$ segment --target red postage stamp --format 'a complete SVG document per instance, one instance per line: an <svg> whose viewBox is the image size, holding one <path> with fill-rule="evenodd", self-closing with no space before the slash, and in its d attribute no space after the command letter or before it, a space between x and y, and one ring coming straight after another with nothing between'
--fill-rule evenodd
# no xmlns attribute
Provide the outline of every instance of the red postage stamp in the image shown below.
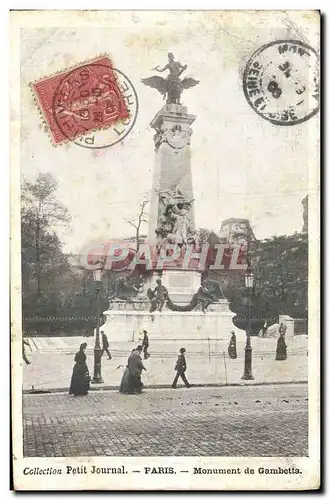
<svg viewBox="0 0 330 500"><path fill-rule="evenodd" d="M59 73L57 75L40 80L32 85L35 96L51 133L53 141L56 145L74 139L91 131L106 128L118 121L130 117L124 98L121 93L114 73L111 61L108 57L101 57L90 62L78 66L73 69Z"/></svg>

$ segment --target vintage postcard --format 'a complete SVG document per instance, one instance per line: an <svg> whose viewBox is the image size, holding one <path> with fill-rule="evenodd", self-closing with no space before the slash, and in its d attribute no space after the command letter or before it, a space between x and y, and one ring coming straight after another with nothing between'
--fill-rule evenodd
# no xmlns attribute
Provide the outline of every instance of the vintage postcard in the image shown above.
<svg viewBox="0 0 330 500"><path fill-rule="evenodd" d="M320 14L316 11L70 11L11 11L11 202L12 412L13 482L15 490L301 490L320 488L319 242Z"/></svg>

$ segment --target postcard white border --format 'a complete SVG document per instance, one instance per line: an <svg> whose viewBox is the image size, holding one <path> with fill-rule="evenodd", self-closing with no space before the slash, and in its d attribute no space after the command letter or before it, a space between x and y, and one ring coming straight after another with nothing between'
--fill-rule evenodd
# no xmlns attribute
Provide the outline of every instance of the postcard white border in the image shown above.
<svg viewBox="0 0 330 500"><path fill-rule="evenodd" d="M93 20L86 21L78 12L67 11L63 17L60 11L45 11L25 13L11 13L11 60L10 77L11 99L11 140L10 144L11 162L11 278L12 348L13 453L14 483L16 490L57 490L58 488L70 490L98 490L102 489L117 490L155 489L182 490L238 490L253 490L257 489L274 490L293 490L318 488L320 472L319 468L320 446L319 436L320 416L319 396L320 362L319 354L320 282L319 266L320 258L320 230L319 165L311 165L309 183L309 237L310 241L309 262L309 364L308 368L309 382L309 457L302 458L296 457L239 458L235 457L152 457L42 458L23 458L22 427L22 381L21 348L20 255L20 212L19 208L20 196L20 50L20 28L38 26L66 26L104 23L104 12L94 13ZM304 472L298 475L280 475L242 474L239 479L234 475L207 475L179 474L166 476L166 487L160 486L159 476L139 474L138 483L133 473L126 475L98 476L97 481L91 476L61 476L61 482L57 476L24 475L24 467L64 467L68 465L89 465L118 467L125 464L127 469L140 468L151 463L155 466L173 466L191 471L195 467L216 468L251 467L255 469L259 467L276 468L298 467ZM310 137L311 148L315 148L318 143L319 137Z"/></svg>

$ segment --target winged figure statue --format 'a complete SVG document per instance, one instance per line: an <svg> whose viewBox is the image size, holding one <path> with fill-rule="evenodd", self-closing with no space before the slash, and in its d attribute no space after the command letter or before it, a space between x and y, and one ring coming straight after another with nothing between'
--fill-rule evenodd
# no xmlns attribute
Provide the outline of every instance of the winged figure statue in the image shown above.
<svg viewBox="0 0 330 500"><path fill-rule="evenodd" d="M187 69L187 65L183 65L179 62L175 61L172 53L168 53L168 63L162 68L156 67L151 70L161 72L169 69L169 75L165 78L154 76L148 78L142 79L142 83L158 90L166 99L166 104L180 104L180 98L183 91L196 85L200 82L192 78L187 78L181 79L180 76Z"/></svg>

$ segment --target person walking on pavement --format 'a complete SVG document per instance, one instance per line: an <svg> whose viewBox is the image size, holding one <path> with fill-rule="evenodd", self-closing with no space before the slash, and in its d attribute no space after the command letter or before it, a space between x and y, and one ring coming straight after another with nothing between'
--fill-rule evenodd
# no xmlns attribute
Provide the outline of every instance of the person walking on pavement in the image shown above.
<svg viewBox="0 0 330 500"><path fill-rule="evenodd" d="M143 364L141 356L142 346L138 345L136 349L132 351L132 352L128 360L128 368L130 376L130 388L131 392L136 393L141 393L144 386L142 382L141 377L142 370L147 370Z"/></svg>
<svg viewBox="0 0 330 500"><path fill-rule="evenodd" d="M234 331L231 332L231 336L230 343L228 349L228 354L230 359L235 359L237 358L236 341L236 336Z"/></svg>
<svg viewBox="0 0 330 500"><path fill-rule="evenodd" d="M143 336L142 345L143 351L145 360L149 358L150 356L149 352L148 354L149 341L148 334L146 330L143 330L144 338Z"/></svg>
<svg viewBox="0 0 330 500"><path fill-rule="evenodd" d="M102 346L103 352L102 350L102 355L106 352L109 360L112 359L111 352L110 354L109 347L109 343L106 335L103 330L102 332L101 330L102 338Z"/></svg>
<svg viewBox="0 0 330 500"><path fill-rule="evenodd" d="M24 361L27 365L31 364L31 363L26 356L25 349L25 347L26 345L30 347L30 346L29 342L25 339L22 339L22 357Z"/></svg>
<svg viewBox="0 0 330 500"><path fill-rule="evenodd" d="M87 347L87 343L85 342L80 345L79 350L76 354L74 359L75 363L72 374L69 392L70 396L72 393L74 396L87 395L90 388L90 377L88 367L86 361L86 356L85 351Z"/></svg>
<svg viewBox="0 0 330 500"><path fill-rule="evenodd" d="M281 322L279 328L279 334L281 335L285 335L287 328L287 326Z"/></svg>
<svg viewBox="0 0 330 500"><path fill-rule="evenodd" d="M276 355L275 360L286 360L287 358L287 345L286 345L284 333L280 333L277 343Z"/></svg>
<svg viewBox="0 0 330 500"><path fill-rule="evenodd" d="M135 347L131 352L131 353L127 361L127 364L124 371L121 381L119 389L119 392L125 394L133 394L133 392L131 386L131 382L132 382L130 373L129 369L130 359L131 355L135 352Z"/></svg>
<svg viewBox="0 0 330 500"><path fill-rule="evenodd" d="M267 319L264 323L264 324L262 328L262 337L264 338L266 336L267 330L267 323L268 325Z"/></svg>
<svg viewBox="0 0 330 500"><path fill-rule="evenodd" d="M186 368L187 368L185 356L185 352L186 352L185 348L181 348L180 350L180 354L176 363L175 369L177 372L172 385L172 388L176 388L179 376L183 381L184 383L187 388L191 387L185 375Z"/></svg>

